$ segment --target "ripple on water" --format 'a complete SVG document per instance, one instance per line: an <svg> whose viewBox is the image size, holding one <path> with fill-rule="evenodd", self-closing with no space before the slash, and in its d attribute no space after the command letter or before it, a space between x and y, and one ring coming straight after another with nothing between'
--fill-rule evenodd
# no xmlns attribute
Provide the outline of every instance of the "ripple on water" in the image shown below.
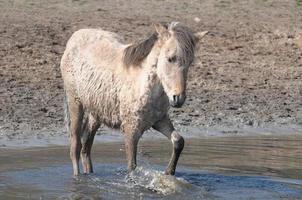
<svg viewBox="0 0 302 200"><path fill-rule="evenodd" d="M97 164L98 171L92 175L82 175L76 178L70 176L70 166L60 166L9 172L0 174L1 179L7 184L0 186L0 195L1 199L11 199L15 197L26 199L101 199L202 199L225 199L229 200L238 199L264 199L268 200L283 199L301 199L302 195L302 185L287 183L265 177L257 176L243 176L225 175L217 173L212 173L205 171L193 170L186 168L182 168L176 177L164 175L161 171L144 166L139 168L128 176L125 168L118 164ZM162 168L162 166L156 166L156 168Z"/></svg>
<svg viewBox="0 0 302 200"><path fill-rule="evenodd" d="M301 138L288 139L257 139L240 138L234 139L230 138L214 140L197 140L192 142L188 141L175 177L163 174L164 164L155 165L168 159L164 152L169 152L164 143L158 142L154 143L150 142L142 148L142 153L138 156L139 166L135 171L127 176L125 162L120 161L121 156L119 146L96 146L95 160L95 173L91 175L81 175L75 178L71 176L72 169L67 157L62 156L60 148L48 148L28 151L12 152L4 152L0 154L0 160L6 160L0 167L0 199L125 199L220 199L226 200L243 199L275 200L288 199L302 199L301 165L302 161L301 156ZM266 168L271 170L267 174ZM201 169L212 169L207 171ZM214 168L218 169L215 173Z"/></svg>

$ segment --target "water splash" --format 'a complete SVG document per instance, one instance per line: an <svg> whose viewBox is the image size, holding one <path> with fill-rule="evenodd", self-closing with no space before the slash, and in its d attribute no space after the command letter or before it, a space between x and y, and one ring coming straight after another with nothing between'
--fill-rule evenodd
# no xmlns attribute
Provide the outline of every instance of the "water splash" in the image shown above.
<svg viewBox="0 0 302 200"><path fill-rule="evenodd" d="M203 190L204 191L201 187L195 186L186 181L185 179L169 175L165 175L162 171L155 170L150 168L140 167L139 167L134 171L125 177L125 181L133 185L133 187L142 187L148 190L165 196L173 194L183 194L193 190L200 191L201 195Z"/></svg>

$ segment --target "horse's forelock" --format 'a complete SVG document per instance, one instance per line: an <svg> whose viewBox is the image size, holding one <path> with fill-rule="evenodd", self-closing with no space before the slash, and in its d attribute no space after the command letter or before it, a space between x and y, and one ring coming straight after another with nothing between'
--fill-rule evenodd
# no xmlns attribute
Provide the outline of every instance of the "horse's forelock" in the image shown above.
<svg viewBox="0 0 302 200"><path fill-rule="evenodd" d="M127 47L124 51L123 61L125 65L125 66L129 67L130 66L139 66L142 61L148 56L152 49L154 45L158 38L158 34L157 33L153 33L150 37L137 44L134 44Z"/></svg>
<svg viewBox="0 0 302 200"><path fill-rule="evenodd" d="M197 40L192 30L185 26L184 26L177 22L172 22L169 27L169 30L173 32L175 36L178 43L178 51L180 51L180 60L182 65L187 66L191 64L194 58L194 52Z"/></svg>

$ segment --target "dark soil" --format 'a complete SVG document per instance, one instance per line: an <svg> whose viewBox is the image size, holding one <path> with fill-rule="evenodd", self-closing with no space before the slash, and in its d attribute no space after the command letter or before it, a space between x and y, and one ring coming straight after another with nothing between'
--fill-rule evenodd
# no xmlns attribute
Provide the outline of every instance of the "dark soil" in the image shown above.
<svg viewBox="0 0 302 200"><path fill-rule="evenodd" d="M302 32L302 8L297 1L289 0L276 1L268 0L204 0L180 1L172 0L168 1L148 0L137 1L133 0L127 1L49 0L30 0L8 1L0 1L0 137L13 138L28 134L38 135L42 133L57 134L63 134L63 92L61 75L59 69L59 63L67 41L73 32L79 29L89 27L93 28L98 27L118 33L128 41L134 41L147 35L153 31L151 24L155 22L163 22L178 21L182 22L196 31L211 31L205 38L195 63L191 68L188 85L188 97L184 108L171 110L171 117L176 125L206 128L232 128L249 127L253 128L274 126L279 127L302 127L302 47L302 37L298 37Z"/></svg>

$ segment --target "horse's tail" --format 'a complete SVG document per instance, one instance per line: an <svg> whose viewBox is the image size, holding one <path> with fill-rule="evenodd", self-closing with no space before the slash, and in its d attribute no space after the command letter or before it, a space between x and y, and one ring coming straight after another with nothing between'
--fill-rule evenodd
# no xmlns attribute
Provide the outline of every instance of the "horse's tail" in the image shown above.
<svg viewBox="0 0 302 200"><path fill-rule="evenodd" d="M66 92L67 91L64 91L65 95L64 93L64 110L65 124L67 132L68 133L69 133L70 125L70 115L68 103L68 98Z"/></svg>

